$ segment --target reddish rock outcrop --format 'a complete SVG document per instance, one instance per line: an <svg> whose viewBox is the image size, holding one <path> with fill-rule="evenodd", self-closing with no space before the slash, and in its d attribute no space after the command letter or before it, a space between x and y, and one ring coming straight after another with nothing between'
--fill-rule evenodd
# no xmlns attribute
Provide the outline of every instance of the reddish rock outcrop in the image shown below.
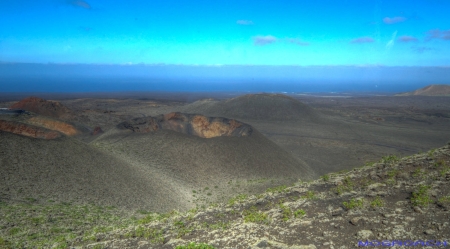
<svg viewBox="0 0 450 249"><path fill-rule="evenodd" d="M52 117L64 119L68 119L73 117L72 111L60 103L55 101L50 101L35 97L28 97L10 106L10 109L17 109L29 111L42 115Z"/></svg>
<svg viewBox="0 0 450 249"><path fill-rule="evenodd" d="M50 130L35 126L27 124L16 122L10 121L0 120L0 131L3 131L30 137L44 139L54 139L60 137L61 135L59 132Z"/></svg>
<svg viewBox="0 0 450 249"><path fill-rule="evenodd" d="M97 126L98 127L95 127L91 134L94 136L99 134L103 133L103 129L102 131L101 127Z"/></svg>
<svg viewBox="0 0 450 249"><path fill-rule="evenodd" d="M51 119L42 117L33 117L27 120L31 124L43 127L48 129L57 131L64 134L68 136L72 136L78 134L79 132L75 127L65 122Z"/></svg>
<svg viewBox="0 0 450 249"><path fill-rule="evenodd" d="M178 113L180 112L175 112L164 115L160 115L155 117L148 117L136 118L122 123L118 125L118 128L123 129L128 129L134 132L144 133L151 132L161 129L171 130L204 138L209 138L221 136L233 136L237 137L248 136L252 133L252 126L237 121L233 119L229 119L216 117L208 117L201 115Z"/></svg>

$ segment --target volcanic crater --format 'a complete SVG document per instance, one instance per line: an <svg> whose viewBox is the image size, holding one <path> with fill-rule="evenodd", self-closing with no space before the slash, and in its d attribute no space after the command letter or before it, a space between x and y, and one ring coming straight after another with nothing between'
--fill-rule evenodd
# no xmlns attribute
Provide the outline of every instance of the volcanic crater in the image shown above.
<svg viewBox="0 0 450 249"><path fill-rule="evenodd" d="M164 130L170 130L190 135L192 135L204 138L210 138L224 136L242 137L251 135L253 130L250 125L231 119L216 117L208 117L196 114L186 114L178 112L173 112L168 114L155 116L156 117L147 117L135 118L117 125L119 129L128 129L138 133L145 133L152 132L163 129Z"/></svg>

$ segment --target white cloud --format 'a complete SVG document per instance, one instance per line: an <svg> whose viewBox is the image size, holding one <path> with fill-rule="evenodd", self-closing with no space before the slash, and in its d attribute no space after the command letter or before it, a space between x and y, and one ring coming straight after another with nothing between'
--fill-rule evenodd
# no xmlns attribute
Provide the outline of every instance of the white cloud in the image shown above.
<svg viewBox="0 0 450 249"><path fill-rule="evenodd" d="M253 37L254 45L263 46L263 45L267 45L273 43L275 43L278 39L275 37L271 35L268 35L264 36L257 36Z"/></svg>

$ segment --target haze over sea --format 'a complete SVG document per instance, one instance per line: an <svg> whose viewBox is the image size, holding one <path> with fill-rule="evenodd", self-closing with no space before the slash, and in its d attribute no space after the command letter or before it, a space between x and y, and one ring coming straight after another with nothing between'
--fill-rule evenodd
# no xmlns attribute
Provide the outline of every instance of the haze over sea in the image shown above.
<svg viewBox="0 0 450 249"><path fill-rule="evenodd" d="M124 65L65 64L2 63L0 67L0 92L106 92L129 91L165 91L184 92L197 91L280 92L313 93L322 92L356 92L393 93L409 91L431 84L450 84L450 68L444 67L404 67L364 66L257 66L223 65L202 66L186 65L148 65L144 64Z"/></svg>

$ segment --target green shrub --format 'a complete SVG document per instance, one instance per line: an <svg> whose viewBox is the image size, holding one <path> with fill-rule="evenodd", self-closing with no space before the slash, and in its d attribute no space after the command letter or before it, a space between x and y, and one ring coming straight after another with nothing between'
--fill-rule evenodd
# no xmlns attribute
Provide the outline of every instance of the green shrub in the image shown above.
<svg viewBox="0 0 450 249"><path fill-rule="evenodd" d="M282 185L280 186L275 187L271 188L268 188L266 191L266 192L271 193L279 193L286 192L287 187L286 185Z"/></svg>
<svg viewBox="0 0 450 249"><path fill-rule="evenodd" d="M212 246L207 244L202 243L198 244L194 242L189 243L187 246L177 246L176 249L214 249L216 248Z"/></svg>
<svg viewBox="0 0 450 249"><path fill-rule="evenodd" d="M292 212L290 208L285 206L282 204L280 204L280 207L282 211L282 219L285 221L289 220L292 215Z"/></svg>
<svg viewBox="0 0 450 249"><path fill-rule="evenodd" d="M14 227L10 229L9 232L10 235L13 236L17 234L21 231L21 229L17 227Z"/></svg>
<svg viewBox="0 0 450 249"><path fill-rule="evenodd" d="M424 173L421 168L417 168L417 169L413 171L412 176L416 178L418 178L422 176L423 174L424 176Z"/></svg>
<svg viewBox="0 0 450 249"><path fill-rule="evenodd" d="M430 188L430 186L424 185L419 185L417 190L416 191L412 193L411 202L413 206L428 206L428 204L433 202L430 198L428 191Z"/></svg>
<svg viewBox="0 0 450 249"><path fill-rule="evenodd" d="M446 164L446 163L444 159L440 159L439 161L435 162L434 166L437 168L440 167L444 166L445 168Z"/></svg>
<svg viewBox="0 0 450 249"><path fill-rule="evenodd" d="M298 209L300 210L297 210L293 213L295 218L300 218L306 215L306 212L302 209Z"/></svg>
<svg viewBox="0 0 450 249"><path fill-rule="evenodd" d="M444 176L448 173L446 172L450 172L450 167L445 167L439 172L440 176L444 177L442 176Z"/></svg>
<svg viewBox="0 0 450 249"><path fill-rule="evenodd" d="M329 181L330 177L327 173L326 175L321 176L322 180L326 182Z"/></svg>
<svg viewBox="0 0 450 249"><path fill-rule="evenodd" d="M354 199L354 198L352 199L348 202L343 202L344 207L348 210L353 209L362 208L363 206L364 201L361 199Z"/></svg>
<svg viewBox="0 0 450 249"><path fill-rule="evenodd" d="M440 198L439 198L438 202L443 204L446 203L450 203L450 196L445 196Z"/></svg>
<svg viewBox="0 0 450 249"><path fill-rule="evenodd" d="M433 157L434 154L436 149L433 149L428 152L428 157Z"/></svg>
<svg viewBox="0 0 450 249"><path fill-rule="evenodd" d="M5 246L5 247L9 245L8 241L4 239L1 237L0 238L0 246Z"/></svg>
<svg viewBox="0 0 450 249"><path fill-rule="evenodd" d="M334 189L336 193L340 195L345 192L349 192L353 190L354 184L355 184L351 178L347 176L347 177L344 178L341 185L338 186Z"/></svg>
<svg viewBox="0 0 450 249"><path fill-rule="evenodd" d="M384 206L384 203L382 199L381 199L378 195L375 199L370 202L370 206L373 207L380 207Z"/></svg>
<svg viewBox="0 0 450 249"><path fill-rule="evenodd" d="M316 197L314 191L309 191L304 195L301 197L304 199L316 199Z"/></svg>
<svg viewBox="0 0 450 249"><path fill-rule="evenodd" d="M400 172L398 169L395 169L387 172L388 177L392 179L396 177Z"/></svg>
<svg viewBox="0 0 450 249"><path fill-rule="evenodd" d="M393 155L389 155L389 156L382 157L382 162L385 163L393 163L399 161L399 158L397 156Z"/></svg>
<svg viewBox="0 0 450 249"><path fill-rule="evenodd" d="M103 249L103 245L99 244L95 245L92 249Z"/></svg>
<svg viewBox="0 0 450 249"><path fill-rule="evenodd" d="M243 194L239 194L239 195L235 197L230 199L228 202L229 205L232 206L236 203L238 203L244 201L247 197L247 195Z"/></svg>
<svg viewBox="0 0 450 249"><path fill-rule="evenodd" d="M243 214L244 216L244 222L263 223L268 223L268 218L266 213L261 213L263 212L258 211L256 207L251 207L250 209L244 210Z"/></svg>

